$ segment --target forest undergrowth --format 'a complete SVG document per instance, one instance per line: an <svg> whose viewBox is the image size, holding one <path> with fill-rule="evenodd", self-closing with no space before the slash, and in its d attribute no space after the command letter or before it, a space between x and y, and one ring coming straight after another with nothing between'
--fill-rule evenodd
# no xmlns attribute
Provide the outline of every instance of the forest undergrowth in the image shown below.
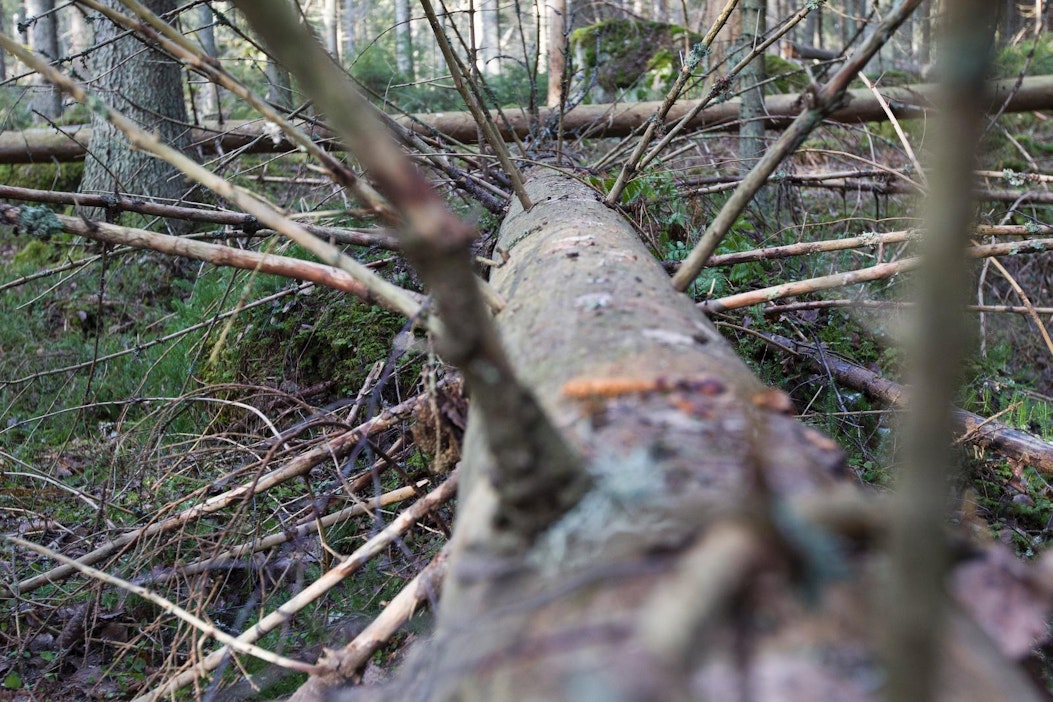
<svg viewBox="0 0 1053 702"><path fill-rule="evenodd" d="M237 634L266 619L268 629L252 643L279 655L305 660L352 640L429 564L439 563L452 518L449 504L395 533L389 528L404 505L446 486L457 458L467 410L457 374L436 355L427 336L395 314L322 288L262 274L191 264L60 234L44 239L11 232L0 242L0 528L127 581L122 584L61 570L50 555L4 552L0 568L6 583L18 583L15 603L0 621L0 685L10 692L32 689L39 699L124 699L143 693L177 670L203 661L198 628L172 616L169 607L130 594L125 583L144 587L221 630ZM722 299L780 281L803 280L907 257L918 221L918 201L886 187L913 166L891 124L823 128L772 180L717 253L741 258L705 269L690 291L697 300ZM788 392L801 418L837 439L862 482L884 491L894 471L896 411L778 349L766 336L785 336L890 378L902 378L902 339L911 300L910 273L864 285L820 290L785 301L714 313L713 318L764 379ZM1026 312L1032 301L1048 321L1053 259L1041 253L977 264L971 360L959 403L968 410L1053 441L1053 347ZM672 269L719 209L740 172L735 137L704 133L629 185L622 206L656 256ZM963 441L957 517L1030 558L1046 547L1053 525L1053 488L1045 475ZM316 225L354 230L368 227L337 187L305 173L301 156L244 158L237 177ZM1001 116L989 129L983 188L1047 191L1025 174L1053 171L1053 127L1043 114ZM210 665L222 700L281 697L297 687L306 674L240 654ZM980 209L979 224L1041 229L1051 224L1050 205L992 197ZM348 250L387 278L419 292L419 283L398 255L377 245ZM367 655L366 676L391 667L403 643L427 632L427 614ZM869 236L875 241L839 251L775 258L748 254L804 242ZM288 253L289 245L272 238L201 226L195 234L246 248ZM297 599L346 556L361 552L361 563L327 591ZM485 238L497 219L464 200L453 200L464 216L477 220ZM613 139L574 145L586 163L618 146ZM927 125L917 119L902 124L907 139L920 149ZM794 180L798 175L851 172L835 182ZM614 173L594 173L589 181L600 190L611 187ZM274 620L276 607L296 600L295 616ZM877 234L903 230L904 238L878 243ZM366 64L361 76L381 85ZM144 217L127 223L153 227Z"/></svg>

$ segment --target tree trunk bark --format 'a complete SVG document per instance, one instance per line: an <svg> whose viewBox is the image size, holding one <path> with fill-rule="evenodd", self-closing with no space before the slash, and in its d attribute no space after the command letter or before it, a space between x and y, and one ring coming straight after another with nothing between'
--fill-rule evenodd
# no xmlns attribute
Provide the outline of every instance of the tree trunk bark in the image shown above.
<svg viewBox="0 0 1053 702"><path fill-rule="evenodd" d="M412 81L414 77L413 46L410 21L410 13L409 0L395 0L394 6L395 10L395 34L396 62L397 70L407 79Z"/></svg>
<svg viewBox="0 0 1053 702"><path fill-rule="evenodd" d="M497 319L518 374L589 463L594 488L525 553L509 548L501 529L484 435L488 418L472 414L464 445L458 515L435 638L412 655L397 683L345 699L496 700L616 699L621 700L871 700L879 693L882 666L874 651L882 630L870 600L881 585L873 576L881 560L860 549L841 550L803 505L855 504L852 515L875 496L859 501L835 443L786 415L793 410L784 394L762 386L688 299L672 292L668 279L629 224L586 187L562 174L534 170L526 185L535 207L525 213L514 203L498 238L507 262L493 273L491 283L508 303ZM1031 683L961 614L947 649L943 680L946 700L1039 700Z"/></svg>
<svg viewBox="0 0 1053 702"><path fill-rule="evenodd" d="M196 20L199 28L196 34L198 39L205 54L213 58L218 58L218 51L215 40L214 19L212 8L207 2L199 6ZM219 86L206 79L200 78L194 101L200 119L214 119L218 118Z"/></svg>
<svg viewBox="0 0 1053 702"><path fill-rule="evenodd" d="M740 152L740 170L744 174L749 172L765 151L764 91L763 86L765 78L765 58L761 54L748 64L740 74L741 101ZM766 0L743 0L740 6L742 22L742 53L749 53L754 45L761 42L766 31Z"/></svg>
<svg viewBox="0 0 1053 702"><path fill-rule="evenodd" d="M481 38L480 59L482 73L488 75L500 75L500 0L480 0L477 11L479 31L477 36Z"/></svg>
<svg viewBox="0 0 1053 702"><path fill-rule="evenodd" d="M185 147L187 114L183 97L182 72L179 64L163 54L148 48L139 40L100 17L96 23L98 47L93 55L94 83L93 88L104 101L161 138L164 142L180 148ZM184 180L172 166L145 153L133 150L126 138L104 119L93 115L90 147L81 188L81 192L122 193L177 201L183 199L188 189ZM174 10L180 4L175 0L149 0L144 3L152 12L160 15ZM118 10L124 9L119 0L105 0L108 5Z"/></svg>
<svg viewBox="0 0 1053 702"><path fill-rule="evenodd" d="M548 107L558 107L564 98L562 91L563 77L566 66L566 56L567 48L566 35L567 31L566 20L566 14L568 6L568 0L551 0L545 4L547 8L546 36L547 40L548 68L548 82L547 103Z"/></svg>
<svg viewBox="0 0 1053 702"><path fill-rule="evenodd" d="M43 55L53 62L60 58L58 35L58 26L54 0L26 0L26 11L32 22L29 31L30 46L35 51ZM60 116L63 109L61 92L38 75L34 80L33 96L29 108L48 120L54 120Z"/></svg>
<svg viewBox="0 0 1053 702"><path fill-rule="evenodd" d="M726 73L728 66L721 64L725 59L742 32L741 19L741 12L733 11L726 24L713 40L707 59L709 66L722 66L715 71L717 76L722 76ZM716 22L726 4L726 0L707 0L699 25L696 31L701 34L707 33Z"/></svg>
<svg viewBox="0 0 1053 702"><path fill-rule="evenodd" d="M335 60L340 63L339 20L340 3L336 0L325 0L323 25L326 49Z"/></svg>
<svg viewBox="0 0 1053 702"><path fill-rule="evenodd" d="M0 81L4 81L7 77L6 58L6 52L0 52ZM5 13L4 8L0 4L0 32L6 32L5 23Z"/></svg>
<svg viewBox="0 0 1053 702"><path fill-rule="evenodd" d="M76 77L88 76L89 60L86 54L94 39L94 33L86 18L86 9L77 5L66 8L66 13L68 25L67 46L66 53L74 57L71 72Z"/></svg>
<svg viewBox="0 0 1053 702"><path fill-rule="evenodd" d="M342 0L341 15L341 32L343 57L346 63L352 63L357 55L359 33L360 15L358 7L359 0Z"/></svg>

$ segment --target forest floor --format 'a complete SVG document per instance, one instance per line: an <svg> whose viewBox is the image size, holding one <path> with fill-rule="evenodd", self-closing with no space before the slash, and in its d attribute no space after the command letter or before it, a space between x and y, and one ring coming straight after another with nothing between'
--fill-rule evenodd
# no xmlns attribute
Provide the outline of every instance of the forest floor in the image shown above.
<svg viewBox="0 0 1053 702"><path fill-rule="evenodd" d="M455 460L466 407L458 394L441 388L456 376L431 353L425 340L395 316L327 291L250 273L175 264L149 253L104 249L63 236L44 241L4 234L0 250L0 528L77 558L119 536L177 516L246 481L250 484L387 409L402 408L389 424L314 470L247 497L239 495L215 512L124 544L94 565L152 590L232 633L243 631L380 532L405 501L434 489ZM75 574L23 592L0 622L0 700L122 699L141 692L195 658L197 631L117 586ZM758 331L823 343L829 352L894 378L903 373L902 343L909 275L872 285L814 295L811 299L891 303L886 307L837 306L767 316L755 308L717 315L715 321L762 377L789 392L802 418L839 440L859 478L881 491L894 473L896 413L763 344ZM442 548L453 516L445 507L382 549L382 555L256 643L304 660L354 637ZM974 348L960 402L966 408L1053 440L1053 353L1027 315L990 313L974 319ZM859 191L808 189L781 183L772 186L729 237L721 253L917 226L917 204L904 196ZM641 178L625 207L659 258L675 262L727 196L699 180L738 173L733 137L707 136L679 160ZM964 446L960 512L1028 559L1045 547L1053 527L1053 488L1044 474ZM758 281L794 280L892 259L906 249L892 246L707 269L693 291L701 300L758 286ZM859 167L845 152L897 169L907 167L896 135L886 126L829 130L795 158L797 173ZM989 144L987 170L1012 173L1053 171L1049 118L1029 114L1004 117ZM286 695L304 678L247 657L224 662L213 700L264 699ZM1004 259L1005 268L1036 306L1048 306L1053 285L1053 258L1046 254ZM1050 206L986 202L979 212L984 224L1053 222ZM332 209L332 187L275 183L269 194L284 205ZM44 555L8 552L0 564L3 581L24 583L55 565ZM983 265L976 274L985 304L1022 304L1008 279ZM407 286L414 278L388 251L358 248L354 253ZM403 642L428 629L425 614L372 656L374 665L386 667ZM217 559L230 547L281 534L289 537L249 557ZM259 159L244 176L293 177L300 165ZM318 221L348 228L362 224L342 206ZM320 513L353 510L329 525L313 527ZM465 205L484 230L498 224ZM284 252L288 244L246 241ZM908 123L907 134L918 135L925 125ZM386 507L373 511L370 501L384 496Z"/></svg>

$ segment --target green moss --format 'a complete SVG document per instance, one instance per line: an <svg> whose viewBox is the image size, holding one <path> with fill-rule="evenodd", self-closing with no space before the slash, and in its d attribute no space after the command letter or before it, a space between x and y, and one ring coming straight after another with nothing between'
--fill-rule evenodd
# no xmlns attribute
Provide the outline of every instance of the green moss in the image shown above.
<svg viewBox="0 0 1053 702"><path fill-rule="evenodd" d="M41 266L52 260L55 254L54 248L50 244L38 239L32 239L20 250L15 255L13 261L14 265L20 267L32 267Z"/></svg>
<svg viewBox="0 0 1053 702"><path fill-rule="evenodd" d="M800 93L808 87L809 83L808 77L800 67L793 63L777 55L765 54L765 74L769 80L765 87L766 92L773 93Z"/></svg>
<svg viewBox="0 0 1053 702"><path fill-rule="evenodd" d="M374 363L387 360L392 339L404 328L404 317L372 305L366 304L340 292L326 289L314 289L310 293L277 302L270 308L260 308L239 316L229 333L218 363L205 371L205 378L210 381L232 381L256 383L274 386L282 382L293 382L303 387L326 381L334 382L332 393L337 397L352 396L360 389ZM399 379L407 384L415 382L420 369L420 362L409 361L398 364Z"/></svg>
<svg viewBox="0 0 1053 702"><path fill-rule="evenodd" d="M1053 74L1053 37L1044 34L1036 39L1027 40L1006 47L999 52L995 60L994 73L997 77L1006 78L1014 78L1026 69L1028 76Z"/></svg>
<svg viewBox="0 0 1053 702"><path fill-rule="evenodd" d="M578 68L590 73L595 72L596 82L605 93L615 93L632 88L636 89L635 97L639 99L650 97L667 89L680 69L682 55L686 54L691 46L701 41L702 37L682 27L657 22L620 19L609 20L575 30L571 34L570 43Z"/></svg>
<svg viewBox="0 0 1053 702"><path fill-rule="evenodd" d="M70 192L78 189L83 173L84 163L79 161L66 163L16 164L0 164L0 182L16 187L45 190L56 190Z"/></svg>

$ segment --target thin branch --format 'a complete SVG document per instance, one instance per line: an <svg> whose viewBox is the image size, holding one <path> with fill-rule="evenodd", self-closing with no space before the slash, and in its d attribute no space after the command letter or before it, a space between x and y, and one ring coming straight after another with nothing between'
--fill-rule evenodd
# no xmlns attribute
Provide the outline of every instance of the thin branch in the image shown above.
<svg viewBox="0 0 1053 702"><path fill-rule="evenodd" d="M1038 436L956 407L952 412L954 430L968 442L1031 466L1045 475L1053 475L1053 445ZM780 335L749 330L773 347L806 360L815 367L830 372L837 382L864 393L869 397L897 409L907 408L910 392L909 388L879 375L868 369L841 359L827 349L822 350Z"/></svg>
<svg viewBox="0 0 1053 702"><path fill-rule="evenodd" d="M625 187L634 174L638 171L639 162L659 126L664 126L670 110L676 102L687 83L691 79L694 70L710 50L712 43L719 32L723 28L740 0L728 0L712 26L699 44L692 47L683 62L673 86L669 90L662 103L648 122L645 131L639 138L632 154L623 166L613 186L605 199L605 203L610 207L618 202ZM704 105L707 101L699 101L700 106Z"/></svg>
<svg viewBox="0 0 1053 702"><path fill-rule="evenodd" d="M281 667L305 673L314 674L325 672L323 667L284 657L235 638L212 624L203 620L167 599L143 587L85 565L45 547L10 535L3 535L4 539L20 547L46 556L95 579L130 592L158 606L162 611L186 622L203 633L214 638L237 652L247 654Z"/></svg>
<svg viewBox="0 0 1053 702"><path fill-rule="evenodd" d="M146 132L122 114L110 108L98 98L88 95L83 88L52 67L43 58L0 32L0 47L12 54L40 73L49 81L111 123L126 136L134 147L150 153L167 162L189 177L257 218L261 223L278 231L302 246L325 262L341 269L363 284L375 298L407 317L412 318L420 312L420 306L406 291L385 280L335 247L313 236L297 223L287 218L271 205L235 187L224 179L207 170L179 151L162 143L156 135ZM427 325L437 331L442 327L430 316Z"/></svg>
<svg viewBox="0 0 1053 702"><path fill-rule="evenodd" d="M441 584L446 572L447 549L445 548L393 598L381 613L357 636L342 648L329 654L318 662L319 666L338 672L343 679L348 679L369 660L371 655L388 641L406 623L421 604L438 596Z"/></svg>
<svg viewBox="0 0 1053 702"><path fill-rule="evenodd" d="M253 235L268 236L274 231L261 227L255 217L244 213L179 205L169 205L133 197L108 194L93 194L24 188L0 184L0 198L41 203L72 205L82 207L97 207L120 212L130 212L174 219L231 226ZM300 223L306 230L320 238L342 244L377 247L396 251L400 246L389 230L380 229L365 231Z"/></svg>
<svg viewBox="0 0 1053 702"><path fill-rule="evenodd" d="M283 466L258 476L239 486L214 496L175 515L129 532L107 542L77 559L78 563L85 565L93 564L144 538L171 531L202 517L225 508L233 503L264 492L275 486L307 473L316 466L329 460L347 455L363 438L390 427L414 410L424 398L416 396L361 424L353 430L325 439L320 445L296 457ZM75 571L74 567L63 565L4 588L21 595L71 576ZM259 465L266 465L266 460Z"/></svg>
<svg viewBox="0 0 1053 702"><path fill-rule="evenodd" d="M398 216L383 197L345 165L321 147L268 103L227 72L217 60L202 53L200 49L173 27L136 0L120 0L123 4L147 22L148 26L133 20L95 0L76 0L100 13L117 24L151 39L167 52L192 69L236 95L258 112L269 122L278 126L294 145L316 159L335 182L348 189L357 200L390 224L397 224Z"/></svg>
<svg viewBox="0 0 1053 702"><path fill-rule="evenodd" d="M710 313L721 312L788 297L865 282L884 279L918 268L921 258L915 257L892 262L880 264L867 268L781 284L698 303L699 307ZM1053 239L1040 239L1021 242L1005 242L971 247L964 253L970 258L980 258L1041 252L1053 250Z"/></svg>
<svg viewBox="0 0 1053 702"><path fill-rule="evenodd" d="M680 135L683 130L715 99L723 93L727 86L730 78L739 74L756 58L761 55L771 45L804 19L812 11L810 2L799 10L764 41L752 48L736 65L731 68L723 79L715 84L706 98L697 102L667 131L659 142L645 156L637 156L638 152L643 153L639 146L633 155L637 160L634 166L635 172L645 168ZM608 196L608 203L614 202Z"/></svg>
<svg viewBox="0 0 1053 702"><path fill-rule="evenodd" d="M51 214L64 231L96 241L125 245L133 248L157 251L169 255L203 261L217 265L278 275L297 280L313 282L319 285L349 293L370 304L376 304L398 313L406 314L405 306L394 306L389 299L375 296L367 286L344 270L315 262L210 243L128 227L62 215ZM0 204L0 217L16 227L20 224L24 208ZM417 307L409 310L411 319L420 314L422 297L410 291L404 291L404 296L414 301Z"/></svg>
<svg viewBox="0 0 1053 702"><path fill-rule="evenodd" d="M530 541L573 506L588 489L589 480L578 457L541 408L533 394L519 382L488 315L470 266L468 246L477 235L473 227L455 217L425 178L401 152L332 59L297 20L291 5L281 0L239 0L235 2L280 61L298 78L304 90L329 117L335 130L375 180L380 191L405 215L404 250L431 290L447 333L438 335L440 354L462 370L476 409L487 417L486 441L495 458L494 484L502 505L503 532L516 547L527 548Z"/></svg>
<svg viewBox="0 0 1053 702"><path fill-rule="evenodd" d="M459 473L455 469L443 483L404 511L387 526L333 568L237 637L238 642L252 643L287 622L290 618L340 583L388 546L398 537L408 530L432 510L455 496ZM199 677L216 668L229 652L225 647L214 651L191 668L175 676L157 688L136 698L132 702L154 702L192 683Z"/></svg>
<svg viewBox="0 0 1053 702"><path fill-rule="evenodd" d="M793 154L815 128L840 105L851 81L869 60L888 40L901 23L905 21L922 0L901 0L863 45L825 85L811 93L811 103L772 146L736 189L703 234L698 243L673 278L673 287L682 291L687 289L748 204L783 160Z"/></svg>
<svg viewBox="0 0 1053 702"><path fill-rule="evenodd" d="M420 0L436 40L446 62L457 89L509 179L514 192L525 210L529 210L532 206L530 199L526 193L520 171L513 162L506 146L490 114L484 110L466 84L469 79L467 71L453 51L438 19L430 0Z"/></svg>
<svg viewBox="0 0 1053 702"><path fill-rule="evenodd" d="M797 311L844 308L885 309L909 309L915 305L911 302L882 300L842 299L816 300L797 302L771 306L764 309L764 314L768 317ZM985 313L1000 313L1026 315L1038 314L1053 315L1053 307L1033 307L1002 305L966 305L965 310L970 312Z"/></svg>

